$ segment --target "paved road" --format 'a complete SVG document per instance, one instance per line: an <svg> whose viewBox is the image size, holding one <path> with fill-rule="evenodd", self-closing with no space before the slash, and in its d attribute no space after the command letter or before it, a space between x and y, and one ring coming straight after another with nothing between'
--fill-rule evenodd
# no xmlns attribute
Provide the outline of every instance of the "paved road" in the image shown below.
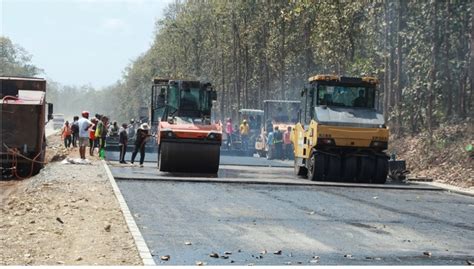
<svg viewBox="0 0 474 269"><path fill-rule="evenodd" d="M232 156L224 156L220 155L220 164L223 165L236 165L234 164L249 166L262 166L285 167L293 167L293 161L289 161L287 160L283 161L279 160L268 160L265 158L252 157ZM119 152L115 151L107 151L106 156L107 160L112 161L119 161ZM145 162L156 163L158 158L158 153L145 153ZM128 162L130 161L132 153L128 151L125 156L125 160ZM136 158L136 161L139 160L139 153Z"/></svg>
<svg viewBox="0 0 474 269"><path fill-rule="evenodd" d="M410 186L404 190L389 188L357 188L346 186L337 187L329 185L305 186L265 184L250 184L246 180L279 182L292 179L291 168L250 167L230 165L221 167L221 171L217 178L162 174L157 173L153 163L144 168L112 165L112 171L115 176L124 176L117 182L157 263L169 265L194 265L198 260L210 265L253 264L258 265L313 264L336 265L340 264L361 265L399 264L422 265L440 264L447 265L462 265L474 258L474 198L432 189L421 190ZM208 257L212 251L222 256L226 250L232 252L227 259ZM225 180L230 180L240 178L242 183L226 184ZM164 262L158 258L162 255L171 255L170 261ZM147 180L130 179L132 174ZM182 179L182 181L166 181L173 177ZM281 255L274 254L278 249L282 251ZM423 252L431 252L431 257L423 254ZM193 245L184 245L189 241Z"/></svg>

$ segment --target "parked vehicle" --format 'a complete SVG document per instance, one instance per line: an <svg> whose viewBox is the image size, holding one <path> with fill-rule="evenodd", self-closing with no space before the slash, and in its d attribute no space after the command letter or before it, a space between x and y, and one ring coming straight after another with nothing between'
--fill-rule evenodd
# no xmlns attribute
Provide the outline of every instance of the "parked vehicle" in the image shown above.
<svg viewBox="0 0 474 269"><path fill-rule="evenodd" d="M13 77L0 77L1 122L0 129L0 175L2 179L7 178L21 178L31 176L37 174L44 165L44 161L46 145L45 130L45 123L52 118L52 103L46 107L46 80L39 78ZM46 108L48 108L48 115L46 118Z"/></svg>
<svg viewBox="0 0 474 269"><path fill-rule="evenodd" d="M64 126L65 120L64 114L56 113L54 114L53 115L53 128L56 129L60 129Z"/></svg>

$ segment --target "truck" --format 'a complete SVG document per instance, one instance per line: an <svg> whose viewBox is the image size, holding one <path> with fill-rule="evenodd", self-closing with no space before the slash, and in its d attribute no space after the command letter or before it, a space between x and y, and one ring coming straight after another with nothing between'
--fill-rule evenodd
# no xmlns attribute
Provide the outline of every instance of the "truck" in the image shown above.
<svg viewBox="0 0 474 269"><path fill-rule="evenodd" d="M52 118L53 106L46 103L46 80L41 78L25 77L8 77L4 76L0 78L1 121L0 132L0 139L1 143L0 148L0 174L2 179L17 178L24 178L37 174L44 165L45 151L46 147L45 124Z"/></svg>
<svg viewBox="0 0 474 269"><path fill-rule="evenodd" d="M156 130L156 142L158 149L158 167L161 172L181 172L214 174L218 173L220 158L220 148L222 141L222 125L211 122L211 113L213 101L217 100L217 94L210 83L190 80L174 80L157 78L153 80L153 85L151 91L151 118L152 130Z"/></svg>
<svg viewBox="0 0 474 269"><path fill-rule="evenodd" d="M378 79L371 77L347 77L335 75L325 75L321 74L309 77L309 86L304 89L301 94L305 105L299 116L300 120L296 125L291 135L295 155L294 166L296 175L305 177L314 181L333 181L375 183L382 184L386 182L388 171L388 156L385 152L388 146L389 130L385 124L383 115L375 109Z"/></svg>
<svg viewBox="0 0 474 269"><path fill-rule="evenodd" d="M64 114L58 113L54 113L53 116L53 129L58 130L56 129L60 129L64 126L65 120L65 118Z"/></svg>
<svg viewBox="0 0 474 269"><path fill-rule="evenodd" d="M267 145L268 134L273 131L274 127L278 126L280 132L285 132L289 126L293 128L298 120L297 118L300 110L300 101L294 100L263 100L263 112L264 110L263 119L261 124L260 133L255 142L255 150L257 154L261 157L266 157L272 160L273 156L272 148Z"/></svg>

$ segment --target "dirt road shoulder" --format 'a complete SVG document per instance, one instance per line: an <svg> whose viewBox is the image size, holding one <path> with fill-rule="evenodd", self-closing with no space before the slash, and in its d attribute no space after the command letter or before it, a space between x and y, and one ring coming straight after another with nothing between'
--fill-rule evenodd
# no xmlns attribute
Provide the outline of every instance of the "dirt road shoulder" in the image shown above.
<svg viewBox="0 0 474 269"><path fill-rule="evenodd" d="M50 163L37 176L16 183L0 200L0 265L53 265L57 264L74 265L141 265L142 261L132 237L129 231L117 200L114 194L102 162L97 159L91 159L91 164L63 164L59 162ZM76 149L69 152L72 157L77 156Z"/></svg>

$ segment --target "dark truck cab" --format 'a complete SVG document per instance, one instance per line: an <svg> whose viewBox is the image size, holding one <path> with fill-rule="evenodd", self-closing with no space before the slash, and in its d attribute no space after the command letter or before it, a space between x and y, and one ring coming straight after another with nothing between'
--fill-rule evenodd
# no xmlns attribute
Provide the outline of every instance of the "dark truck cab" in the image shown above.
<svg viewBox="0 0 474 269"><path fill-rule="evenodd" d="M0 77L0 100L1 104L0 113L0 173L1 179L18 178L28 177L37 174L44 165L45 150L46 146L45 129L45 123L52 118L52 104L46 104L46 80L41 78L21 77Z"/></svg>

